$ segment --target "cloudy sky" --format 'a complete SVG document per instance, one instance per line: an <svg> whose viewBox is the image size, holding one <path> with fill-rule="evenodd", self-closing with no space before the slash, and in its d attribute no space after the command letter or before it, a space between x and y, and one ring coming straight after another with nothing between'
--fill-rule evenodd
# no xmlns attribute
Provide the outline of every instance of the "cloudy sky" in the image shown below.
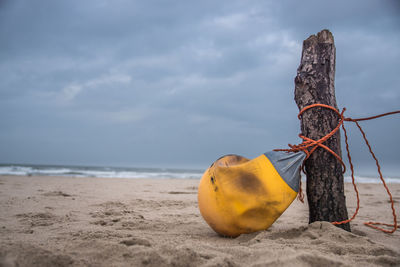
<svg viewBox="0 0 400 267"><path fill-rule="evenodd" d="M298 110L293 99L296 70L299 64L303 40L325 28L333 32L337 48L336 87L338 107L348 107L347 116L360 117L400 109L400 6L398 1L379 0L341 1L251 1L221 0L188 1L72 0L64 1L42 0L0 0L0 163L64 164L204 168L221 155L232 153L253 157L275 148L284 148L289 143L298 143L299 123L296 117ZM400 162L398 137L400 133L400 115L363 124L378 156L389 172L394 172ZM351 143L358 166L373 166L362 144L359 134L350 126Z"/></svg>

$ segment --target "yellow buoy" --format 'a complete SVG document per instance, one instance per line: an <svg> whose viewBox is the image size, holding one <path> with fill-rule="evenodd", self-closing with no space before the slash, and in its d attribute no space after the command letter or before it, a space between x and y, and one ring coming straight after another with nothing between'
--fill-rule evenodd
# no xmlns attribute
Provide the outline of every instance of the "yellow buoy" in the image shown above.
<svg viewBox="0 0 400 267"><path fill-rule="evenodd" d="M205 172L200 182L198 190L198 202L200 211L204 219L214 231L223 236L235 237L241 234L264 230L271 226L279 216L283 213L296 197L299 187L301 165L306 155L302 152L292 153L270 151L252 160L236 155L227 155L214 162Z"/></svg>

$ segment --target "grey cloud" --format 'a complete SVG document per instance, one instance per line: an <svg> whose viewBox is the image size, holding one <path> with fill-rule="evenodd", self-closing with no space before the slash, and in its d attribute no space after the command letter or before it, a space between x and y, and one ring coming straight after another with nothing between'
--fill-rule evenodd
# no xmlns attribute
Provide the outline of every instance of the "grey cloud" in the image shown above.
<svg viewBox="0 0 400 267"><path fill-rule="evenodd" d="M3 127L0 133L0 162L27 162L38 163L178 166L206 166L221 154L234 153L252 157L271 149L298 142L297 108L293 100L293 81L300 58L302 40L324 28L330 28L335 36L337 51L337 65L336 86L339 106L347 106L349 115L362 116L398 109L399 91L398 63L400 59L399 8L395 1L341 1L331 2L313 1L307 4L296 1L164 1L21 1L5 1L0 8L0 97L0 117ZM370 122L367 127L372 139L377 142L376 149L387 164L398 165L397 145L392 145L397 137L399 129L394 118L380 122ZM360 143L354 137L355 158L359 158L359 165L368 164ZM386 129L383 140L375 137L383 135L382 129Z"/></svg>

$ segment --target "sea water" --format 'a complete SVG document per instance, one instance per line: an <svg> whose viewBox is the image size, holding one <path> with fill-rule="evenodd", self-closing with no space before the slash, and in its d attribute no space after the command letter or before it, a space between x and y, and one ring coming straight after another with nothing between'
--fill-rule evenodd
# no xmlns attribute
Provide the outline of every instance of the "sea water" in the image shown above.
<svg viewBox="0 0 400 267"><path fill-rule="evenodd" d="M88 177L111 178L185 178L200 179L203 171L199 170L174 169L162 168L136 168L114 167L101 167L79 166L66 166L42 165L0 164L0 175L10 175L33 176L56 176L79 177Z"/></svg>
<svg viewBox="0 0 400 267"><path fill-rule="evenodd" d="M45 165L6 164L0 164L0 175L40 176L55 176L78 177L116 178L180 178L199 179L202 177L204 170L175 169L161 168L136 168L114 167L101 167L79 166L67 166ZM356 183L381 183L379 177L375 177L355 176ZM384 177L386 183L400 183L400 177ZM351 182L351 177L345 176L344 178L345 182ZM304 181L305 175L302 175Z"/></svg>

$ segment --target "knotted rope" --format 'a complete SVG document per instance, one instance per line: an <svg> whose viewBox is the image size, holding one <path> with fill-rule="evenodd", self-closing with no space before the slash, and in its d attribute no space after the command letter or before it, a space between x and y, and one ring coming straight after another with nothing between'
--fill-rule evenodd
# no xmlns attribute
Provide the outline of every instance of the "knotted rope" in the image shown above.
<svg viewBox="0 0 400 267"><path fill-rule="evenodd" d="M389 224L377 222L365 222L364 224L369 227L388 233L394 233L398 227L397 222L397 218L392 195L385 181L381 172L381 168L379 162L374 153L366 137L367 136L358 122L361 121L370 120L386 116L400 113L400 110L377 115L375 116L355 119L346 117L343 115L346 109L344 107L341 113L332 106L317 103L305 107L299 112L298 117L300 120L302 114L308 110L317 107L327 108L335 112L339 117L338 125L328 134L318 140L314 140L299 133L299 137L303 139L303 142L297 145L293 145L289 144L290 149L275 149L275 151L297 152L302 151L307 155L303 162L302 169L304 173L306 173L304 168L305 162L316 149L320 147L326 150L334 156L340 163L343 167L343 174L346 170L346 166L340 156L331 149L325 145L323 143L331 137L342 127L345 138L346 149L351 171L351 175L353 187L356 193L357 201L357 207L352 217L346 220L338 222L332 222L332 224L338 225L348 223L354 219L358 213L360 206L359 193L355 182L354 173L354 168L352 163L349 149L347 132L344 125L344 121L352 122L356 124L363 137L371 155L375 161L379 175L384 187L389 195L393 217L394 224ZM304 195L301 188L301 182L300 180L299 200L304 203ZM377 225L382 225L394 228L389 230L376 226Z"/></svg>

